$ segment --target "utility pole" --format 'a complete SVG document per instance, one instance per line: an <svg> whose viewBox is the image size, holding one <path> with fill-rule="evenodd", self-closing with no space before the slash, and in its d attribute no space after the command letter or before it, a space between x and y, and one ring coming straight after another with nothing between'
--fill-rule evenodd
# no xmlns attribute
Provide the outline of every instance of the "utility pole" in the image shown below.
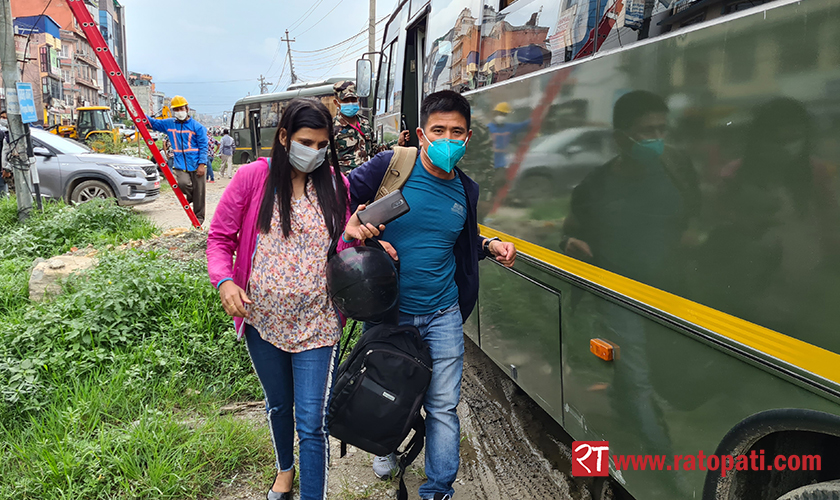
<svg viewBox="0 0 840 500"><path fill-rule="evenodd" d="M368 52L375 52L375 41L376 19L376 0L369 0L369 29ZM369 57L374 71L376 71L375 61L375 55L370 53Z"/></svg>
<svg viewBox="0 0 840 500"><path fill-rule="evenodd" d="M267 91L268 86L272 85L274 83L270 82L266 82L264 77L262 76L264 75L260 75L259 82L260 80L260 94L265 94Z"/></svg>
<svg viewBox="0 0 840 500"><path fill-rule="evenodd" d="M2 50L0 54L0 65L2 69L3 84L5 89L10 137L10 144L14 146L13 150L8 152L8 158L13 170L18 209L18 219L22 221L28 218L32 205L32 197L29 187L29 158L27 153L28 135L22 121L20 106L17 95L16 83L20 81L18 69L13 30L13 21L10 0L0 0L0 46Z"/></svg>
<svg viewBox="0 0 840 500"><path fill-rule="evenodd" d="M285 41L287 44L287 49L290 69L291 79L291 83L293 84L297 82L297 77L295 73L293 64L291 51L290 47L290 43L296 40L289 38L289 32L287 28L285 32L286 33L286 37L280 41Z"/></svg>

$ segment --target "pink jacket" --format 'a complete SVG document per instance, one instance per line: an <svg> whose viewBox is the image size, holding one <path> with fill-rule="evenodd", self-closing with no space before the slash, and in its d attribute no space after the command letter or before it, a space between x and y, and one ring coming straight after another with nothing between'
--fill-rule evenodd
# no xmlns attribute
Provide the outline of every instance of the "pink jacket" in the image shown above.
<svg viewBox="0 0 840 500"><path fill-rule="evenodd" d="M265 158L259 158L256 162L241 166L225 190L217 207L210 226L206 253L210 280L213 286L217 288L224 281L231 280L245 291L250 279L252 261L259 232L257 221L269 167ZM236 317L233 322L240 339L244 332L244 318ZM348 193L346 221L351 217L348 179L342 175ZM340 238L338 245L339 252L349 247L359 245L358 241L347 244Z"/></svg>

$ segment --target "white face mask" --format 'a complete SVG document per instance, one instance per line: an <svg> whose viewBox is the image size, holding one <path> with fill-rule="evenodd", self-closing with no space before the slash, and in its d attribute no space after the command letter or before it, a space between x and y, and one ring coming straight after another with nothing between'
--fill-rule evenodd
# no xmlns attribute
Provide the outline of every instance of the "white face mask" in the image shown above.
<svg viewBox="0 0 840 500"><path fill-rule="evenodd" d="M289 155L289 160L293 167L304 173L310 173L320 166L324 162L326 155L327 147L322 148L317 150L303 145L292 140Z"/></svg>
<svg viewBox="0 0 840 500"><path fill-rule="evenodd" d="M796 141L787 143L782 145L782 148L792 157L801 157L805 149L805 141L800 139Z"/></svg>
<svg viewBox="0 0 840 500"><path fill-rule="evenodd" d="M173 111L173 116L178 120L182 121L186 119L188 115L189 114L185 111L175 111L174 113Z"/></svg>

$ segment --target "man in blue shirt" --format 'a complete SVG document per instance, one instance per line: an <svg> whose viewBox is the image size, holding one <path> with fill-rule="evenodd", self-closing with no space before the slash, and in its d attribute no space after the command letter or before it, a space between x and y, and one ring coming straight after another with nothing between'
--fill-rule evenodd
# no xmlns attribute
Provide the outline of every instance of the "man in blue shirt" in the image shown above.
<svg viewBox="0 0 840 500"><path fill-rule="evenodd" d="M193 204L193 210L199 222L203 224L205 216L206 167L208 150L208 137L206 128L195 120L190 117L188 103L183 96L175 96L171 101L172 119L158 119L148 118L151 128L157 131L167 133L171 146L170 151L173 156L171 165L178 185L183 192L189 202Z"/></svg>
<svg viewBox="0 0 840 500"><path fill-rule="evenodd" d="M453 485L459 466L460 426L456 408L459 401L464 352L463 323L474 307L478 289L478 261L487 254L509 268L514 264L516 251L512 243L479 237L477 221L478 185L455 166L463 155L472 133L470 126L471 115L468 101L455 91L442 91L428 95L421 105L421 126L416 130L421 146L415 165L401 191L412 210L388 225L382 234L384 244L395 249L400 259L400 324L416 325L430 349L433 361L433 375L424 403L426 414L426 448L425 471L428 480L418 489L421 499L447 500L454 492ZM391 160L392 151L385 151L349 173L351 197L354 207L373 199ZM388 476L397 466L393 456L375 458L373 471L380 477ZM364 238L357 228L348 226L344 239Z"/></svg>

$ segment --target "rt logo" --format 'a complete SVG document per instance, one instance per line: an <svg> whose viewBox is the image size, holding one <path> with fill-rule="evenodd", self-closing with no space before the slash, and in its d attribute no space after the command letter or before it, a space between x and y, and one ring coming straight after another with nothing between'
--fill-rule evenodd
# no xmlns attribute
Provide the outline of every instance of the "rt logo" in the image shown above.
<svg viewBox="0 0 840 500"><path fill-rule="evenodd" d="M572 448L572 476L608 476L609 472L608 470L609 450L608 441L574 441Z"/></svg>

